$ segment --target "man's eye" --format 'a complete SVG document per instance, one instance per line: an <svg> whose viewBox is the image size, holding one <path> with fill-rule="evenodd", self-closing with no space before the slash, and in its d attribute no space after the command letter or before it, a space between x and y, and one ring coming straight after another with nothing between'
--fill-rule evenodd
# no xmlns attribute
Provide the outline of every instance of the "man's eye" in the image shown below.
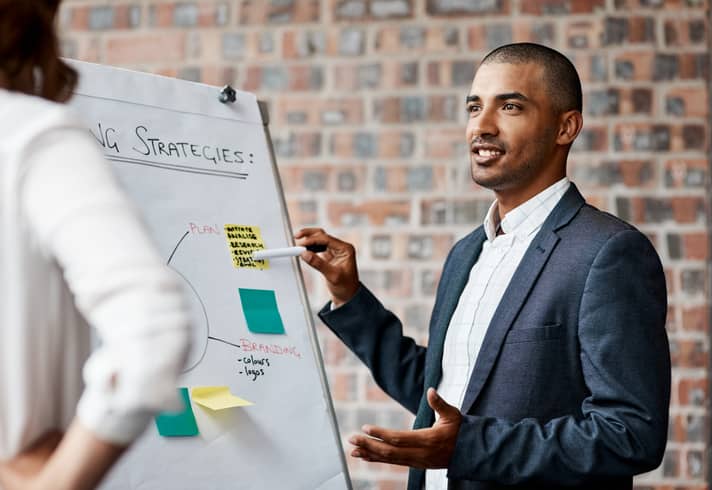
<svg viewBox="0 0 712 490"><path fill-rule="evenodd" d="M509 111L514 111L519 109L520 108L516 105L512 103L505 103L503 107L504 110Z"/></svg>
<svg viewBox="0 0 712 490"><path fill-rule="evenodd" d="M480 106L475 104L470 104L472 105L467 106L467 112L471 113L475 113L480 111L481 107Z"/></svg>

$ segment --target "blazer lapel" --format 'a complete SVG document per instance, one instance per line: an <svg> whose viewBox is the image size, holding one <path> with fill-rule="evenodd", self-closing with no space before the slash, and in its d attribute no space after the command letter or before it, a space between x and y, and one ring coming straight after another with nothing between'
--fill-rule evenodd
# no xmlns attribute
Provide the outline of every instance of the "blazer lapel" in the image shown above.
<svg viewBox="0 0 712 490"><path fill-rule="evenodd" d="M414 425L415 428L429 426L431 422L432 411L427 403L425 392L429 386L437 388L442 374L442 359L445 339L450 320L459 300L461 294L469 278L470 272L481 252L486 236L483 227L479 227L463 242L460 250L455 251L450 259L448 270L444 270L441 279L448 282L438 300L439 304L434 311L432 319L435 323L430 330L431 334L428 344L428 356L424 378L424 395L421 401Z"/></svg>
<svg viewBox="0 0 712 490"><path fill-rule="evenodd" d="M525 253L506 290L494 314L484 339L471 376L461 409L462 413L468 413L481 391L498 357L505 337L534 285L536 280L559 240L556 231L570 221L584 203L583 198L576 187L573 183L546 220Z"/></svg>

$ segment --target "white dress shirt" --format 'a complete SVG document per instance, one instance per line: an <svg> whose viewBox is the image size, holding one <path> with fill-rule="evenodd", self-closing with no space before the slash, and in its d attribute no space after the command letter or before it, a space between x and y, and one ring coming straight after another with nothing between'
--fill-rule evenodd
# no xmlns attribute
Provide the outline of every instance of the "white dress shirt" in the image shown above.
<svg viewBox="0 0 712 490"><path fill-rule="evenodd" d="M468 281L460 297L449 324L445 340L442 364L442 376L438 389L440 396L451 405L461 407L469 380L488 327L505 291L531 242L550 213L570 186L570 181L565 177L504 215L500 223L496 200L491 206L484 221L484 229L487 237L479 257L471 270ZM447 469L426 471L426 490L447 490ZM496 230L499 225L504 233L498 236Z"/></svg>
<svg viewBox="0 0 712 490"><path fill-rule="evenodd" d="M155 411L176 406L175 383L185 357L188 341L188 315L178 277L164 265L132 207L118 187L91 134L78 124L66 107L39 98L0 90L0 283L0 461L12 458L48 430L65 429L76 414L81 423L103 440L126 445L141 433ZM101 345L91 354L89 324L97 329Z"/></svg>

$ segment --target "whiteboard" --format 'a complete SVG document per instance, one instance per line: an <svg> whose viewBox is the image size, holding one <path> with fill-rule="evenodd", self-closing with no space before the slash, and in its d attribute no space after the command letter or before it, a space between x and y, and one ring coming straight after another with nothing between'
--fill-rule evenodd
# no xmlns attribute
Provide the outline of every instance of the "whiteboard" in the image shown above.
<svg viewBox="0 0 712 490"><path fill-rule="evenodd" d="M139 210L165 260L181 277L191 305L193 342L190 354L179 383L179 387L228 386L230 393L255 405L214 411L189 401L200 434L192 437L163 437L152 423L105 480L102 489L180 490L213 489L340 489L351 488L313 323L297 258L273 259L256 269L240 259L238 238L227 234L237 226L256 227L265 248L292 246L292 235L270 141L260 104L252 93L237 92L237 102L225 104L218 101L219 88L82 62L72 62L82 78L71 103L101 146L119 180ZM284 333L261 333L248 323L253 305L244 302L243 291L273 292Z"/></svg>

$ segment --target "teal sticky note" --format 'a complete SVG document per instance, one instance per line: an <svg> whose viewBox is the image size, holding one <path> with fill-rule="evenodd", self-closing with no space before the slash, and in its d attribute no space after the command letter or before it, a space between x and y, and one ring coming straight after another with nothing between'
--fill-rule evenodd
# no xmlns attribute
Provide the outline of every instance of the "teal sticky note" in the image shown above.
<svg viewBox="0 0 712 490"><path fill-rule="evenodd" d="M248 329L254 333L269 334L284 334L285 332L282 320L277 305L275 293L271 290L245 289L240 288L239 291L242 307L247 324Z"/></svg>
<svg viewBox="0 0 712 490"><path fill-rule="evenodd" d="M178 412L163 412L158 414L155 419L158 430L160 435L166 437L191 437L199 434L197 424L192 410L188 388L183 387L178 388L179 396L183 403L184 409Z"/></svg>

